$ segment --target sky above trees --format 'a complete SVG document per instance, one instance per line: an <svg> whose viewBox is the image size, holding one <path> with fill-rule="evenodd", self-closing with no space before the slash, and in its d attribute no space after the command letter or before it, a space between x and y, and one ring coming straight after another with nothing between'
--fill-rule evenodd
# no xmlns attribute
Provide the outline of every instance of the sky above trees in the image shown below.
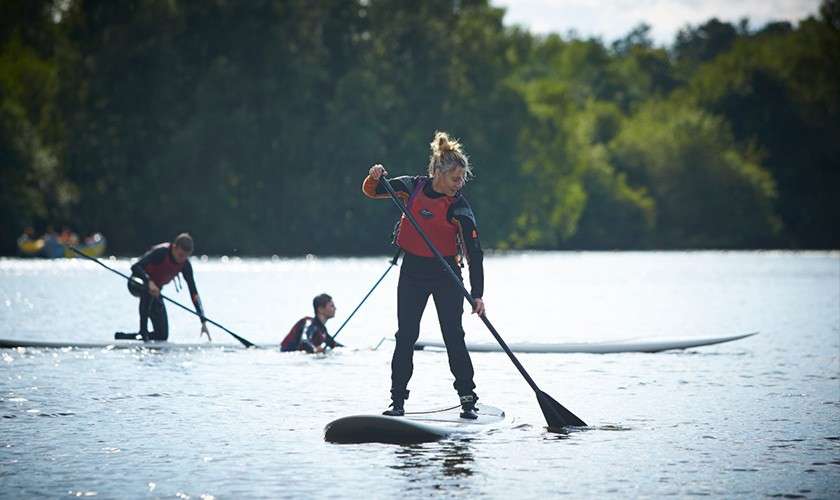
<svg viewBox="0 0 840 500"><path fill-rule="evenodd" d="M743 18L749 18L752 28L774 21L787 21L794 23L816 13L820 4L819 0L491 0L493 5L506 8L505 23L509 25L517 24L528 28L530 32L543 34L551 32L564 33L574 29L582 37L599 36L609 41L622 37L637 25L644 22L652 26L650 35L658 46L671 44L678 31L687 24L698 25L713 17L736 24Z"/></svg>

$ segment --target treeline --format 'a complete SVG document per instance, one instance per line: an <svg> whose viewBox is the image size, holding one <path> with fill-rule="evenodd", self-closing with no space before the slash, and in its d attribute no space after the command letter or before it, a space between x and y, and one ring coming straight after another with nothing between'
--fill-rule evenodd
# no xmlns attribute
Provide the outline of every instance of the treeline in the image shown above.
<svg viewBox="0 0 840 500"><path fill-rule="evenodd" d="M25 226L69 225L80 231L102 231L116 254L134 254L185 229L195 234L199 253L261 255L385 253L395 208L362 198L360 183L371 163L384 163L392 174L424 173L432 132L442 129L463 140L478 175L466 189L477 213L485 247L558 249L737 248L838 248L840 211L840 2L824 1L818 14L793 25L782 22L755 28L713 20L683 29L670 47L655 47L644 24L614 42L557 35L539 36L504 24L504 11L479 0L406 2L399 0L254 0L247 2L156 0L4 0L0 6L0 252L13 255L15 239Z"/></svg>

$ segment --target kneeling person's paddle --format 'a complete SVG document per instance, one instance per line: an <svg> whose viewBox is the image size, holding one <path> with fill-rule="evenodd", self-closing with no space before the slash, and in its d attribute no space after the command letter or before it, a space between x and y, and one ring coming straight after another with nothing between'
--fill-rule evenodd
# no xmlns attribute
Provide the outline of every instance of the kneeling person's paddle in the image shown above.
<svg viewBox="0 0 840 500"><path fill-rule="evenodd" d="M586 426L587 424L538 387L512 352L488 319L482 314L480 318L533 390L536 396L549 428L556 429L572 426ZM387 178L381 176L380 182L391 197L393 201L421 236L428 247L438 259L444 269L461 289L468 302L474 307L474 300L461 281L419 225L416 220L396 195Z"/></svg>

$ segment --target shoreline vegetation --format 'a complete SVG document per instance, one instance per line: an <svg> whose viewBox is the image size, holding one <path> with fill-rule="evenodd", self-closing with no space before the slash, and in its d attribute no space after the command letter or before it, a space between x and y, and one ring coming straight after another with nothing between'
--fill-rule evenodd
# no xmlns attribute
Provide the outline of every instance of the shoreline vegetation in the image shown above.
<svg viewBox="0 0 840 500"><path fill-rule="evenodd" d="M42 0L9 0L0 12L0 255L15 256L17 240L25 228L70 227L82 234L102 233L108 240L107 254L138 255L151 245L186 230L195 236L199 255L362 256L386 254L396 214L391 206L366 202L359 189L369 165L380 162L399 174L422 174L434 130L446 130L466 144L477 178L466 187L488 250L799 250L840 248L840 139L840 0L824 0L817 13L796 23L774 22L757 27L714 20L681 29L670 46L655 46L644 23L614 42L568 34L536 35L505 22L505 12L483 0L410 3L393 0L287 3L266 1L206 3L136 0L121 3Z"/></svg>
<svg viewBox="0 0 840 500"><path fill-rule="evenodd" d="M505 250L491 249L485 251L485 257L500 258L510 258L536 256L544 254L583 255L590 256L624 254L663 254L676 255L695 254L724 255L753 254L760 255L830 257L840 259L840 249L671 249L667 250L653 249L641 250L611 249L587 250L573 249L557 250L513 249ZM191 257L192 265L211 263L231 264L244 263L279 263L300 260L312 261L331 260L359 260L378 259L389 260L394 256L383 253L359 254L314 254L309 253L293 255L198 254ZM117 255L105 254L98 258L104 262L124 262L129 264L137 259L138 255L126 254ZM0 256L0 262L46 262L54 259L13 256ZM71 263L73 259L59 259L63 262Z"/></svg>

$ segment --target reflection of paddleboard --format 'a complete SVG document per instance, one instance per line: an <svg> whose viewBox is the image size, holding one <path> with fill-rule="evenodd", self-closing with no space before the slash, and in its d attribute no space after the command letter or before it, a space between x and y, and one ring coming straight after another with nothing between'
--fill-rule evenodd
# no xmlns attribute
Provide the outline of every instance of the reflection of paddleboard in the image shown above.
<svg viewBox="0 0 840 500"><path fill-rule="evenodd" d="M522 353L596 353L601 354L610 353L645 352L649 353L677 349L683 349L717 344L746 338L757 334L759 332L753 332L747 334L719 337L669 338L630 339L623 340L600 342L566 343L529 343L507 344L511 351ZM479 343L467 343L467 350L474 352L499 352L503 350L499 344ZM444 342L424 341L420 340L415 343L415 350L434 349L445 349Z"/></svg>
<svg viewBox="0 0 840 500"><path fill-rule="evenodd" d="M505 416L503 410L487 405L477 404L479 419L471 420L459 418L460 406L452 409L420 413L409 413L402 417L393 417L381 415L357 415L340 418L328 424L325 428L324 440L331 442L345 444L354 443L367 443L372 442L398 444L409 444L436 441L453 435L474 433L489 430L504 421Z"/></svg>

